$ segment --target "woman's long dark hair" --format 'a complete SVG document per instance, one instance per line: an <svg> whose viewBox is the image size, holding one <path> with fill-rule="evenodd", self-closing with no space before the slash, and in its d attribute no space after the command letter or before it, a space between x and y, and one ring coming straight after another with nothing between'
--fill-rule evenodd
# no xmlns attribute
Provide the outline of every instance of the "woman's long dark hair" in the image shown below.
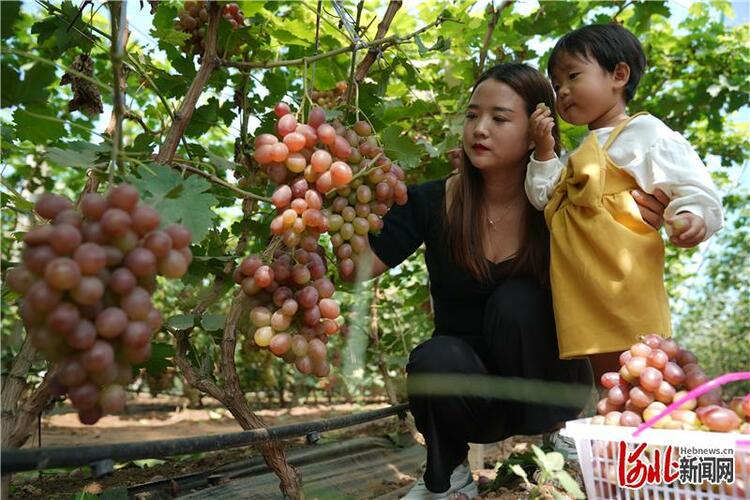
<svg viewBox="0 0 750 500"><path fill-rule="evenodd" d="M473 165L464 151L463 158L451 203L447 210L446 233L447 243L457 264L467 270L474 278L484 282L492 281L490 264L485 257L483 245L487 230L486 224L476 222L487 220L484 181L480 171ZM547 285L549 277L549 236L543 213L537 210L527 201L523 216L520 248L514 259L511 273L530 276L539 283ZM551 85L542 74L530 66L519 63L503 63L488 69L475 82L472 92L485 80L492 79L507 85L525 101L528 115L534 111L538 103L545 103L550 110L555 110L555 97ZM555 150L559 155L559 139L557 118L555 114L555 125L552 131L555 141ZM528 164L531 151L525 160ZM524 190L523 185L518 185L519 189Z"/></svg>

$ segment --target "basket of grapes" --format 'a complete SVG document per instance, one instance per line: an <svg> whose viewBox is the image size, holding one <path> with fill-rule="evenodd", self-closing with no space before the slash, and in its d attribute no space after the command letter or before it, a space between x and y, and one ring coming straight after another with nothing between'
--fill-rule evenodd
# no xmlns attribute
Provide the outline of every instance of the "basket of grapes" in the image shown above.
<svg viewBox="0 0 750 500"><path fill-rule="evenodd" d="M574 439L588 498L600 499L746 499L750 494L750 395L722 400L721 385L750 379L750 372L731 373L709 380L694 354L680 347L674 340L649 334L620 355L620 371L605 373L600 380L604 397L597 403L597 416L567 422L562 434Z"/></svg>

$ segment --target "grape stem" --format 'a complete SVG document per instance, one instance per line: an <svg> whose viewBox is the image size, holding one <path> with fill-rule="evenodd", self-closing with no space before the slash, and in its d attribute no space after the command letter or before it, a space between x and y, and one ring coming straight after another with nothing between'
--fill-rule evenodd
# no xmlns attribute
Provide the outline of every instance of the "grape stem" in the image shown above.
<svg viewBox="0 0 750 500"><path fill-rule="evenodd" d="M513 3L513 0L505 0L496 8L493 7L491 16L488 22L487 29L484 37L482 49L481 48L477 74L481 74L483 70L485 63L490 41L491 41L492 35L499 18L501 12L507 7Z"/></svg>
<svg viewBox="0 0 750 500"><path fill-rule="evenodd" d="M351 180L348 184L350 185L354 180L368 174L373 171L379 167L374 163L384 154L381 152L372 159L369 163L374 166L368 169L364 169L354 175ZM331 194L335 192L338 188L334 187L324 194L326 197Z"/></svg>
<svg viewBox="0 0 750 500"><path fill-rule="evenodd" d="M251 192L245 191L234 185L229 183L218 177L188 164L181 160L173 159L172 162L176 167L204 177L209 180L228 189L240 195L244 198L248 198L269 203L272 203L271 198L264 197Z"/></svg>
<svg viewBox="0 0 750 500"><path fill-rule="evenodd" d="M251 69L296 66L313 63L313 62L343 54L359 49L380 47L380 50L375 50L376 53L394 45L402 44L407 42L416 36L430 29L443 23L446 19L439 17L435 21L412 33L404 36L394 35L387 37L374 40L370 42L362 42L358 45L352 43L347 46L336 49L313 56L286 60L247 62L237 62L225 59L219 61L222 66L229 67L234 67L244 70Z"/></svg>

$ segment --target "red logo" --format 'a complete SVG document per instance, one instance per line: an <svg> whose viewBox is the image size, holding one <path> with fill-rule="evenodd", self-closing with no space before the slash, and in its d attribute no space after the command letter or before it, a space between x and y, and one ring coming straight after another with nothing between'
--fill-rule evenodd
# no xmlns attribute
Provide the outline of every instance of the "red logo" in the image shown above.
<svg viewBox="0 0 750 500"><path fill-rule="evenodd" d="M633 450L629 451L625 442L620 440L618 458L618 485L623 488L637 489L646 484L671 484L679 477L679 463L672 460L673 450L671 446L665 447L664 451L658 448L654 449L651 454L652 462L644 454L647 443L638 444Z"/></svg>

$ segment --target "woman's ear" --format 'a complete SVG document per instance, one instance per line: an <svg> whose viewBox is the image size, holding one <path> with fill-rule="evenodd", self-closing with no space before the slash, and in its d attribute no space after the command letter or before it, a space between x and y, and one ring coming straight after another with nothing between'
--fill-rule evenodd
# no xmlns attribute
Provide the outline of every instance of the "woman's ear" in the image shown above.
<svg viewBox="0 0 750 500"><path fill-rule="evenodd" d="M627 84L629 80L630 76L630 68L625 62L621 62L617 64L612 73L612 78L615 89L619 89L624 88Z"/></svg>

